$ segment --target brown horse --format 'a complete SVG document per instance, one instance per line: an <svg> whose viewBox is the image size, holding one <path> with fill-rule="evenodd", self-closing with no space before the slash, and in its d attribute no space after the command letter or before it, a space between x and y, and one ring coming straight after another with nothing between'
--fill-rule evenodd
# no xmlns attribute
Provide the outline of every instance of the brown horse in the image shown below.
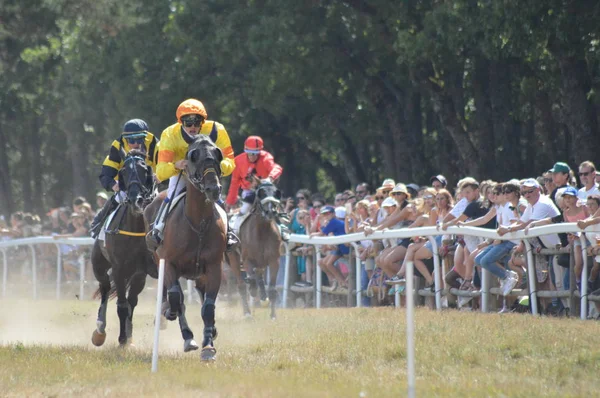
<svg viewBox="0 0 600 398"><path fill-rule="evenodd" d="M132 321L133 313L138 301L138 295L144 289L147 273L157 279L157 268L146 246L143 207L152 200L154 192L152 168L146 165L144 152L133 150L127 155L121 153L125 164L119 172L119 184L123 193L120 206L110 225L111 230L106 231L104 242L98 239L94 242L91 257L94 274L99 283L99 287L94 296L101 296L101 304L98 312L97 327L92 336L93 345L102 346L106 337L106 315L108 299L116 294L117 298L117 311L120 322L120 333L118 339L121 346L131 343L133 326ZM112 268L110 276L108 272Z"/></svg>
<svg viewBox="0 0 600 398"><path fill-rule="evenodd" d="M277 304L278 294L276 288L276 281L279 265L281 238L280 230L276 223L276 219L279 215L279 209L281 194L273 183L263 183L258 186L253 205L247 218L240 227L240 239L241 249L227 254L227 260L238 281L238 287L242 300L244 315L252 315L248 304L245 284L241 276L241 266L243 262L250 288L250 294L259 302L257 285L264 292L264 271L269 267L268 297L271 305L271 318L276 319L275 309Z"/></svg>
<svg viewBox="0 0 600 398"><path fill-rule="evenodd" d="M197 290L203 303L201 313L204 323L204 333L201 358L205 360L214 360L216 355L213 341L217 335L215 324L215 301L219 291L221 280L221 264L226 247L226 213L215 203L220 199L221 185L219 179L221 174L220 163L223 158L221 150L206 135L198 135L189 146L186 158L186 197L176 205L167 216L164 229L164 238L154 254L158 263L159 258L165 259L165 277L166 301L163 308L165 317L170 321L178 318L186 352L198 349L193 333L189 327L185 315L184 295L179 282L180 277L195 281ZM162 198L158 197L145 211L146 229L154 221Z"/></svg>

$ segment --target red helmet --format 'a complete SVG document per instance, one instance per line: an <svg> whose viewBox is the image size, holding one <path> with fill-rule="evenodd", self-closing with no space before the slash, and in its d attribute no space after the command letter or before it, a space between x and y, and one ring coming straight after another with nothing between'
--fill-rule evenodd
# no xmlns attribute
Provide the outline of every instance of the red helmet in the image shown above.
<svg viewBox="0 0 600 398"><path fill-rule="evenodd" d="M181 117L185 115L193 114L197 114L201 116L205 119L207 118L207 113L205 109L203 104L199 101L195 99L187 99L178 106L176 113L177 121L181 123Z"/></svg>
<svg viewBox="0 0 600 398"><path fill-rule="evenodd" d="M250 136L246 139L245 144L245 149L244 147L245 152L249 153L258 154L263 148L263 141L261 137L257 136Z"/></svg>

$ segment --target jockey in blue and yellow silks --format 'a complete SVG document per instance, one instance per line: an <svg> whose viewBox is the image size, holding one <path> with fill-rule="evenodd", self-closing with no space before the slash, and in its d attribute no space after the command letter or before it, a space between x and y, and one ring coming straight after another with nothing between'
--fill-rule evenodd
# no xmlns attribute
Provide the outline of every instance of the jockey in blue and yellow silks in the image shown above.
<svg viewBox="0 0 600 398"><path fill-rule="evenodd" d="M209 136L223 154L223 159L220 164L222 176L229 176L235 168L234 153L229 136L223 125L215 121L207 120L207 113L202 103L195 99L188 99L180 104L176 112L177 122L164 130L161 135L161 144L158 156L157 171L157 178L161 181L169 179L168 193L158 212L153 228L148 235L149 244L158 246L162 238L162 233L164 226L164 217L163 212L166 203L180 193L185 187L185 179L179 177L179 172L185 169L187 161L185 158L188 150L189 144L193 142L195 135L202 134ZM228 248L237 242L237 237L228 231Z"/></svg>
<svg viewBox="0 0 600 398"><path fill-rule="evenodd" d="M92 223L90 230L93 237L97 236L100 228L105 219L123 198L124 193L120 191L118 180L118 174L123 165L122 153L126 154L133 149L144 150L146 153L146 164L151 166L154 171L157 160L159 142L156 138L149 130L147 123L140 119L133 119L126 122L123 127L123 131L119 139L113 141L108 154L103 162L99 179L102 186L108 191L112 191L116 194L109 199L95 217Z"/></svg>

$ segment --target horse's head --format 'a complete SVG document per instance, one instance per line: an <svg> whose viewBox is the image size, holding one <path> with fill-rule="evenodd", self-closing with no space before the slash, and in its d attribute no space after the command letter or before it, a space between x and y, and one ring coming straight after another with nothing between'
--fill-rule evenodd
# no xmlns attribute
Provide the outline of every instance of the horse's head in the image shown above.
<svg viewBox="0 0 600 398"><path fill-rule="evenodd" d="M256 191L256 195L255 204L257 208L261 210L262 215L269 220L273 219L277 216L281 198L281 193L273 183L269 182L261 182Z"/></svg>
<svg viewBox="0 0 600 398"><path fill-rule="evenodd" d="M193 186L201 192L203 192L208 200L215 202L219 199L222 187L220 183L221 169L220 164L223 159L222 152L207 135L199 134L189 146L186 158L188 160L186 170L188 178Z"/></svg>
<svg viewBox="0 0 600 398"><path fill-rule="evenodd" d="M146 152L138 150L131 150L128 154L124 156L124 162L123 166L119 172L119 185L121 190L126 193L125 202L132 205L132 209L137 213L142 213L145 206L151 201L154 190L154 185L152 168L145 163Z"/></svg>

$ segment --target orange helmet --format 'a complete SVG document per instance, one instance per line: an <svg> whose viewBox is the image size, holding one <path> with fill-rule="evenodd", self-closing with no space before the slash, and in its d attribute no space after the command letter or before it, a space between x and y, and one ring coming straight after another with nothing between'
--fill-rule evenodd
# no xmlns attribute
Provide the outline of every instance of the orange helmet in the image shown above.
<svg viewBox="0 0 600 398"><path fill-rule="evenodd" d="M203 104L199 101L195 99L187 99L178 106L176 113L177 121L181 123L181 117L185 115L193 114L197 114L201 116L205 119L207 119L207 113Z"/></svg>
<svg viewBox="0 0 600 398"><path fill-rule="evenodd" d="M261 137L257 136L249 136L245 141L245 149L244 147L245 152L249 153L258 154L263 148L263 141Z"/></svg>

